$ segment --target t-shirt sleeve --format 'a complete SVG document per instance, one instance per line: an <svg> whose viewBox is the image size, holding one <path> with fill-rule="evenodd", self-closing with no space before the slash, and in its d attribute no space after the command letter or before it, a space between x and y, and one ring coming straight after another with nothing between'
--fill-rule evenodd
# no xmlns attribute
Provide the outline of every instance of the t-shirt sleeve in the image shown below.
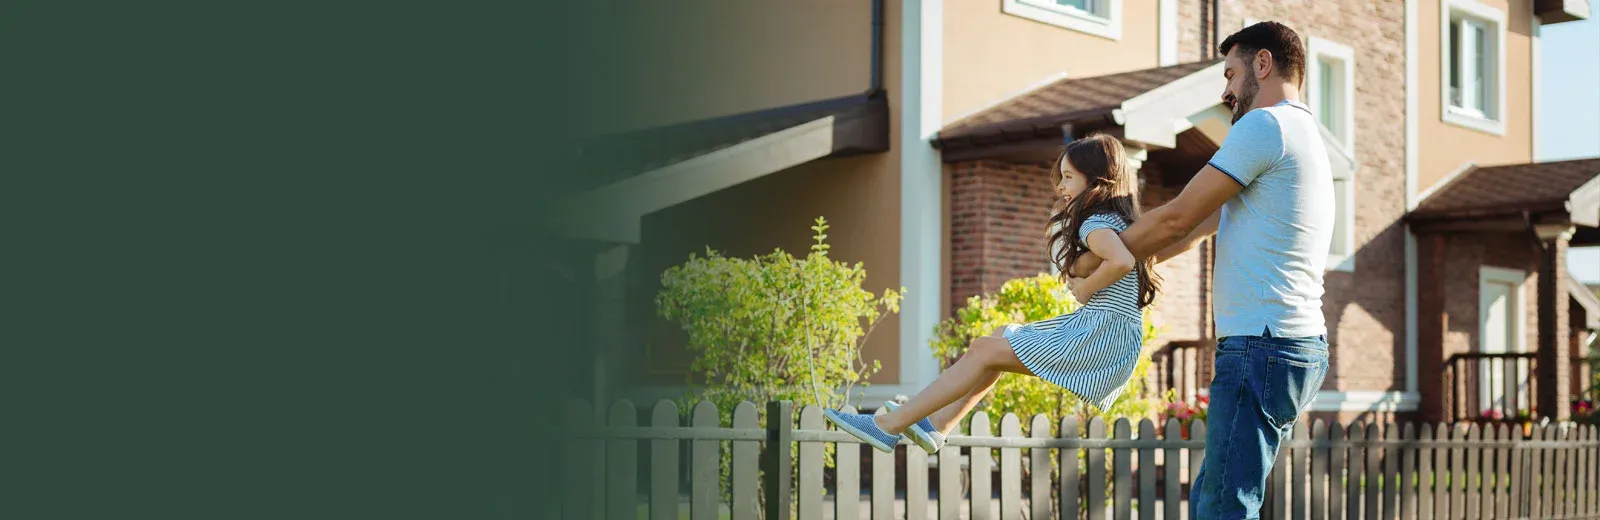
<svg viewBox="0 0 1600 520"><path fill-rule="evenodd" d="M1121 222L1117 218L1110 215L1102 214L1097 214L1086 218L1080 226L1078 235L1080 240L1087 248L1087 237L1094 231L1102 229L1110 229L1114 232L1122 232Z"/></svg>
<svg viewBox="0 0 1600 520"><path fill-rule="evenodd" d="M1220 170L1244 186L1248 186L1259 176L1272 168L1283 156L1283 137L1277 121L1268 111L1257 109L1249 112L1234 125L1220 148L1209 161L1210 165Z"/></svg>

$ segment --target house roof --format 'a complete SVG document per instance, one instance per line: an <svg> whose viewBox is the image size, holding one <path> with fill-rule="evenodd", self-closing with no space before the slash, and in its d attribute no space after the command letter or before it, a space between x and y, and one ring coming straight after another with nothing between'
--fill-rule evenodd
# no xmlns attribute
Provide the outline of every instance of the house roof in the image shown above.
<svg viewBox="0 0 1600 520"><path fill-rule="evenodd" d="M1524 212L1569 212L1574 222L1594 227L1600 215L1600 174L1600 158L1515 164L1469 168L1428 195L1407 218L1415 220L1436 220L1516 214Z"/></svg>
<svg viewBox="0 0 1600 520"><path fill-rule="evenodd" d="M959 146L962 141L1000 141L1023 140L1060 134L1062 125L1079 121L1109 117L1127 101L1214 65L1222 60L1208 60L1170 66L1099 76L1063 79L1011 98L949 124L937 134L934 145L940 147Z"/></svg>
<svg viewBox="0 0 1600 520"><path fill-rule="evenodd" d="M715 118L602 136L587 140L576 151L590 169L585 185L590 187L608 185L624 179L743 143L766 135L830 116L834 116L834 155L888 151L888 118L887 95L882 91L867 93L784 106Z"/></svg>

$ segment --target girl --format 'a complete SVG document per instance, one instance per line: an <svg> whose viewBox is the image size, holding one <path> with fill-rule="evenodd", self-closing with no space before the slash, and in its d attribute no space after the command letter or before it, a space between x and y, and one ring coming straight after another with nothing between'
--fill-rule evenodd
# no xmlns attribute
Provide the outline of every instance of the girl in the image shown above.
<svg viewBox="0 0 1600 520"><path fill-rule="evenodd" d="M924 390L903 405L886 403L890 413L879 416L825 410L825 415L833 424L879 450L890 452L903 436L932 454L942 447L948 434L992 388L1003 371L1038 376L1105 410L1119 396L1133 372L1142 344L1141 309L1152 302L1160 287L1148 260L1137 263L1118 236L1139 215L1135 177L1127 168L1122 143L1108 135L1093 135L1067 144L1053 167L1059 208L1051 218L1048 245L1055 266L1068 275L1075 301L1088 302L1072 313L1024 325L1008 325L972 341L964 355Z"/></svg>

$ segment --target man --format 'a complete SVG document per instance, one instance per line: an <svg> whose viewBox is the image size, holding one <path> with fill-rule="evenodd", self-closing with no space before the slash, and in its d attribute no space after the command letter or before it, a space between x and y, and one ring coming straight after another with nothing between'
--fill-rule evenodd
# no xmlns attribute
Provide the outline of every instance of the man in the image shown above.
<svg viewBox="0 0 1600 520"><path fill-rule="evenodd" d="M1167 259L1216 234L1215 311L1218 338L1206 440L1207 452L1191 494L1191 519L1258 518L1266 480L1280 445L1322 383L1329 363L1322 307L1323 276L1334 224L1334 204L1330 164L1314 117L1298 97L1305 68L1305 51L1298 33L1279 23L1262 21L1228 37L1220 45L1228 83L1222 99L1234 112L1232 129L1217 153L1172 202L1147 212L1120 236L1138 258Z"/></svg>

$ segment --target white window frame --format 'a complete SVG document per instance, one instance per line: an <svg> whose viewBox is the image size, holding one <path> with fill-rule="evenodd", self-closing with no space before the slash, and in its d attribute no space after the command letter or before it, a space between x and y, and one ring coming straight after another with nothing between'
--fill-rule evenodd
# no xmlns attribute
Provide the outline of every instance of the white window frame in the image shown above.
<svg viewBox="0 0 1600 520"><path fill-rule="evenodd" d="M1341 129L1329 129L1337 139L1347 155L1354 156L1355 123L1354 118L1355 97L1354 78L1355 66L1353 48L1333 41L1313 36L1308 39L1308 50L1306 102L1314 110L1320 110L1325 96L1336 96L1336 101L1342 112L1339 116ZM1323 57L1338 61L1341 67L1342 83L1335 86L1336 93L1321 92L1321 72L1320 61ZM1321 122L1321 113L1317 120Z"/></svg>
<svg viewBox="0 0 1600 520"><path fill-rule="evenodd" d="M1504 10L1488 6L1475 0L1441 0L1440 15L1440 94L1441 120L1446 123L1495 135L1504 136L1506 132L1506 48L1507 16ZM1452 105L1450 97L1450 76L1453 68L1459 65L1451 62L1450 49L1450 26L1459 18L1469 18L1489 26L1486 32L1493 40L1489 47L1496 56L1490 58L1496 69L1490 73L1486 93L1490 113L1482 114L1475 110ZM1474 90L1467 82L1472 80L1468 74L1462 73L1463 91Z"/></svg>
<svg viewBox="0 0 1600 520"><path fill-rule="evenodd" d="M1347 251L1336 252L1330 246L1326 267L1330 271L1353 272L1355 268L1354 262L1357 245L1355 241L1355 226L1354 211L1355 183L1354 172L1350 172L1334 179L1345 181L1342 187L1335 187L1336 194L1335 199L1336 209L1335 218L1343 221L1343 238Z"/></svg>
<svg viewBox="0 0 1600 520"><path fill-rule="evenodd" d="M1004 13L1112 40L1120 40L1122 35L1123 19L1123 0L1088 0L1093 3L1093 8L1088 11L1058 4L1052 0L1003 0L1002 9Z"/></svg>

